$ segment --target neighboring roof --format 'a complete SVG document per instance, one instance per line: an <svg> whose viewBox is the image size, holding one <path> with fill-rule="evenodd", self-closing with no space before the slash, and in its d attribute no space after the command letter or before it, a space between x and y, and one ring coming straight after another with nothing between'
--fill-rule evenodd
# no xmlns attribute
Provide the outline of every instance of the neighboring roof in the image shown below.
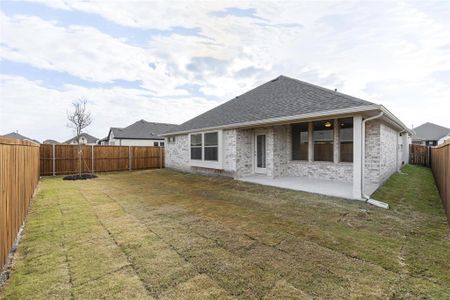
<svg viewBox="0 0 450 300"><path fill-rule="evenodd" d="M28 140L39 144L39 141L29 138L20 134L16 132L11 132L11 133L3 135L3 137L11 138L21 140Z"/></svg>
<svg viewBox="0 0 450 300"><path fill-rule="evenodd" d="M300 115L311 113L368 106L374 106L374 103L350 96L318 86L284 76L280 76L275 79L261 85L231 100L196 117L174 128L170 133L182 132L207 128L219 128L223 126L261 120Z"/></svg>
<svg viewBox="0 0 450 300"><path fill-rule="evenodd" d="M95 136L90 135L87 133L83 133L79 136L84 136L86 139L88 144L95 144L97 142L98 138L94 137ZM72 138L62 143L66 144L69 144L73 142L76 142L76 136Z"/></svg>
<svg viewBox="0 0 450 300"><path fill-rule="evenodd" d="M413 129L414 130L416 134L412 136L413 140L423 140L425 141L430 140L438 140L443 137L449 134L450 132L450 128L447 128L433 123L427 122Z"/></svg>
<svg viewBox="0 0 450 300"><path fill-rule="evenodd" d="M49 139L48 139L44 141L43 140L43 144L58 144L60 143L55 140Z"/></svg>
<svg viewBox="0 0 450 300"><path fill-rule="evenodd" d="M121 139L162 139L161 134L166 132L177 126L176 124L160 123L152 122L148 122L144 120L140 120L124 128L111 127L110 134L112 131L114 138Z"/></svg>

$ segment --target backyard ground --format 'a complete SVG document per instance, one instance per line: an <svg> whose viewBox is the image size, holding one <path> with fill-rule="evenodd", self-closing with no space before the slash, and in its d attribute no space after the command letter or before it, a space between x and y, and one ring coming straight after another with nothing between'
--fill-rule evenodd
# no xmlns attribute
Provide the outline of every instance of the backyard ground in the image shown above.
<svg viewBox="0 0 450 300"><path fill-rule="evenodd" d="M406 174L396 174L376 193L375 198L390 203L391 210L380 209L358 202L250 184L222 178L191 175L167 170L158 170L104 174L93 180L71 182L63 181L60 177L43 179L29 215L9 282L0 294L0 298L21 299L156 298L160 299L285 298L430 298L448 299L450 295L450 234L430 170L422 167L407 166L403 170Z"/></svg>

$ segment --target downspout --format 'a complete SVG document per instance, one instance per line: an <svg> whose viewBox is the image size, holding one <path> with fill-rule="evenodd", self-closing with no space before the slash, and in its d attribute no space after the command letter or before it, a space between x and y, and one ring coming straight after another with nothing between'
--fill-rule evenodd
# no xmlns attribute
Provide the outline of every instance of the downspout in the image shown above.
<svg viewBox="0 0 450 300"><path fill-rule="evenodd" d="M366 200L366 201L370 199L370 197L364 194L364 183L365 171L364 173L365 167L365 125L367 121L369 121L382 117L384 114L383 110L382 112L381 112L377 115L363 120L362 123L362 133L361 141L362 145L361 146L362 151L361 156L361 165L362 163L361 170L361 190L362 198Z"/></svg>
<svg viewBox="0 0 450 300"><path fill-rule="evenodd" d="M401 134L402 136L402 141L403 149L402 153L401 154L401 158L402 162L404 162L401 167L403 167L405 165L409 163L409 154L408 157L405 157L405 152L409 152L408 135L409 134L408 130L403 130L398 134ZM398 169L398 173L402 174L406 174L401 171L401 169L402 168ZM406 134L406 138L403 138L403 132L404 133ZM406 144L403 143L405 140L406 142Z"/></svg>

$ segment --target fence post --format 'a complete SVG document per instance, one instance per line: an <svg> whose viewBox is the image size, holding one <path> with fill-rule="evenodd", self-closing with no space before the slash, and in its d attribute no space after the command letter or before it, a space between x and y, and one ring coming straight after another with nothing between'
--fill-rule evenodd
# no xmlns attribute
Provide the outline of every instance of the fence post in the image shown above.
<svg viewBox="0 0 450 300"><path fill-rule="evenodd" d="M91 145L91 172L93 175L94 171L94 145Z"/></svg>
<svg viewBox="0 0 450 300"><path fill-rule="evenodd" d="M163 162L162 155L162 148L160 145L159 150L159 156L160 166L160 170L162 167L162 160Z"/></svg>
<svg viewBox="0 0 450 300"><path fill-rule="evenodd" d="M131 150L131 146L128 146L129 154L129 170L131 171L132 170L131 161L131 155L132 157Z"/></svg>
<svg viewBox="0 0 450 300"><path fill-rule="evenodd" d="M57 175L56 174L55 167L55 144L52 144L52 164L53 176Z"/></svg>

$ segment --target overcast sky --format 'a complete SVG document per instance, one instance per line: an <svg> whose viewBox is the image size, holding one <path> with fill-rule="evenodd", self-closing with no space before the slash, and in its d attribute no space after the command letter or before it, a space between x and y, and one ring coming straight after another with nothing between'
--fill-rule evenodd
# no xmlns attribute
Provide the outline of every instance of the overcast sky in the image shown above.
<svg viewBox="0 0 450 300"><path fill-rule="evenodd" d="M124 127L140 119L158 122L181 123L201 113L281 74L319 85L384 105L408 125L419 125L427 121L450 127L450 1L324 2L267 2L224 1L196 2L64 1L9 2L1 0L1 14L0 135L18 130L22 134L41 141L49 138L63 141L74 134L66 125L66 111L74 100L84 96L95 119L87 131L99 138L106 136L110 127Z"/></svg>

